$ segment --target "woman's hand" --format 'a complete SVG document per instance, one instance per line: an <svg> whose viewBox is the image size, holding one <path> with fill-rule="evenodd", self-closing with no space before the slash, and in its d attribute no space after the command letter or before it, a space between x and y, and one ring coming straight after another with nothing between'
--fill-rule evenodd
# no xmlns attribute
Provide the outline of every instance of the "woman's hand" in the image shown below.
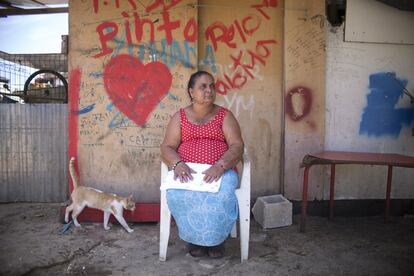
<svg viewBox="0 0 414 276"><path fill-rule="evenodd" d="M224 174L225 170L224 168L217 164L215 164L210 167L210 168L203 172L205 175L203 179L205 181L208 183L213 183L211 182L216 181Z"/></svg>
<svg viewBox="0 0 414 276"><path fill-rule="evenodd" d="M183 162L180 162L174 169L174 180L179 179L181 183L187 182L193 179L192 173L197 173L192 169L189 166Z"/></svg>

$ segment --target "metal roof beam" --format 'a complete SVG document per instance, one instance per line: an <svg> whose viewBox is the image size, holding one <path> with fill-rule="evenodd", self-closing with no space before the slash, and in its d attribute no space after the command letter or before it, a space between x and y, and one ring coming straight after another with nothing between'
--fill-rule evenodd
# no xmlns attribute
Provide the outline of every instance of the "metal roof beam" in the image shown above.
<svg viewBox="0 0 414 276"><path fill-rule="evenodd" d="M63 13L68 13L69 8L65 7L66 8L50 8L30 9L13 9L15 8L9 9L0 9L0 17L4 17L18 15L27 15L44 14Z"/></svg>
<svg viewBox="0 0 414 276"><path fill-rule="evenodd" d="M0 6L8 8L13 10L16 9L20 9L18 10L22 9L22 8L14 6L9 2L8 1L0 0Z"/></svg>

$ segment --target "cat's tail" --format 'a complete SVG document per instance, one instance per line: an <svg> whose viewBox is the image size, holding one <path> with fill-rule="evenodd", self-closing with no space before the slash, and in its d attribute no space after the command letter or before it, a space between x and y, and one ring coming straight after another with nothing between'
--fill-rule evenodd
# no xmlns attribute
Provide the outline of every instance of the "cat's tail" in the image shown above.
<svg viewBox="0 0 414 276"><path fill-rule="evenodd" d="M69 166L69 171L72 178L74 188L77 188L79 185L79 179L76 173L75 166L75 157L73 157L70 159Z"/></svg>

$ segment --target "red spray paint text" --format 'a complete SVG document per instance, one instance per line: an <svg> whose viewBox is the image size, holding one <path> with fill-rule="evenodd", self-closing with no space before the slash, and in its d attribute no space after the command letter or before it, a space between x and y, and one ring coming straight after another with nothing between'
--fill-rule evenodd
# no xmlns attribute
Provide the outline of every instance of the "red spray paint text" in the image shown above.
<svg viewBox="0 0 414 276"><path fill-rule="evenodd" d="M95 28L98 35L102 51L93 56L96 58L102 57L112 53L113 49L108 46L109 42L114 40L120 32L119 29L123 28L125 34L127 45L133 45L133 37L137 43L143 42L144 29L149 29L149 41L145 41L150 43L154 42L155 33L155 29L160 32L164 33L167 44L171 45L173 38L174 32L182 26L181 21L179 20L171 20L169 11L172 7L181 2L180 0L169 1L168 5L161 0L155 0L144 9L148 14L158 8L162 8L161 14L162 19L152 20L148 18L142 18L137 11L133 11L132 16L127 12L122 10L121 14L124 19L124 22L120 24L110 21L106 21L100 24ZM184 39L189 42L195 42L197 38L197 23L194 17L191 17L185 24L183 30ZM99 8L99 0L94 0L94 12L98 14ZM130 0L129 3L132 9L136 10L136 5L134 1ZM131 31L131 19L133 21L134 37ZM119 1L115 1L115 7L119 9ZM160 23L156 28L155 23Z"/></svg>

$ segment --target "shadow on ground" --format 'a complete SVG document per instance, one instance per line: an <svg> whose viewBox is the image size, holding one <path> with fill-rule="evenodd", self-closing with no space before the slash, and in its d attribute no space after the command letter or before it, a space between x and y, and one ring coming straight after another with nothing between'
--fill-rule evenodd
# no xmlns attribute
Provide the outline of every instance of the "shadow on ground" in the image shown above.
<svg viewBox="0 0 414 276"><path fill-rule="evenodd" d="M390 223L384 224L382 217L339 218L329 221L323 217L307 217L307 233L298 233L297 216L292 226L283 228L264 230L253 220L251 225L250 252L249 260L241 265L239 240L229 238L226 244L226 255L223 259L193 258L185 252L186 245L178 238L176 228L172 229L166 262L159 262L158 257L158 241L159 225L154 223L140 223L131 225L135 231L129 235L120 225L115 225L108 231L104 230L102 224L83 224L81 228L72 227L64 235L60 234L63 226L59 221L60 204L32 203L0 204L0 275L234 275L414 275L414 216L394 217Z"/></svg>

